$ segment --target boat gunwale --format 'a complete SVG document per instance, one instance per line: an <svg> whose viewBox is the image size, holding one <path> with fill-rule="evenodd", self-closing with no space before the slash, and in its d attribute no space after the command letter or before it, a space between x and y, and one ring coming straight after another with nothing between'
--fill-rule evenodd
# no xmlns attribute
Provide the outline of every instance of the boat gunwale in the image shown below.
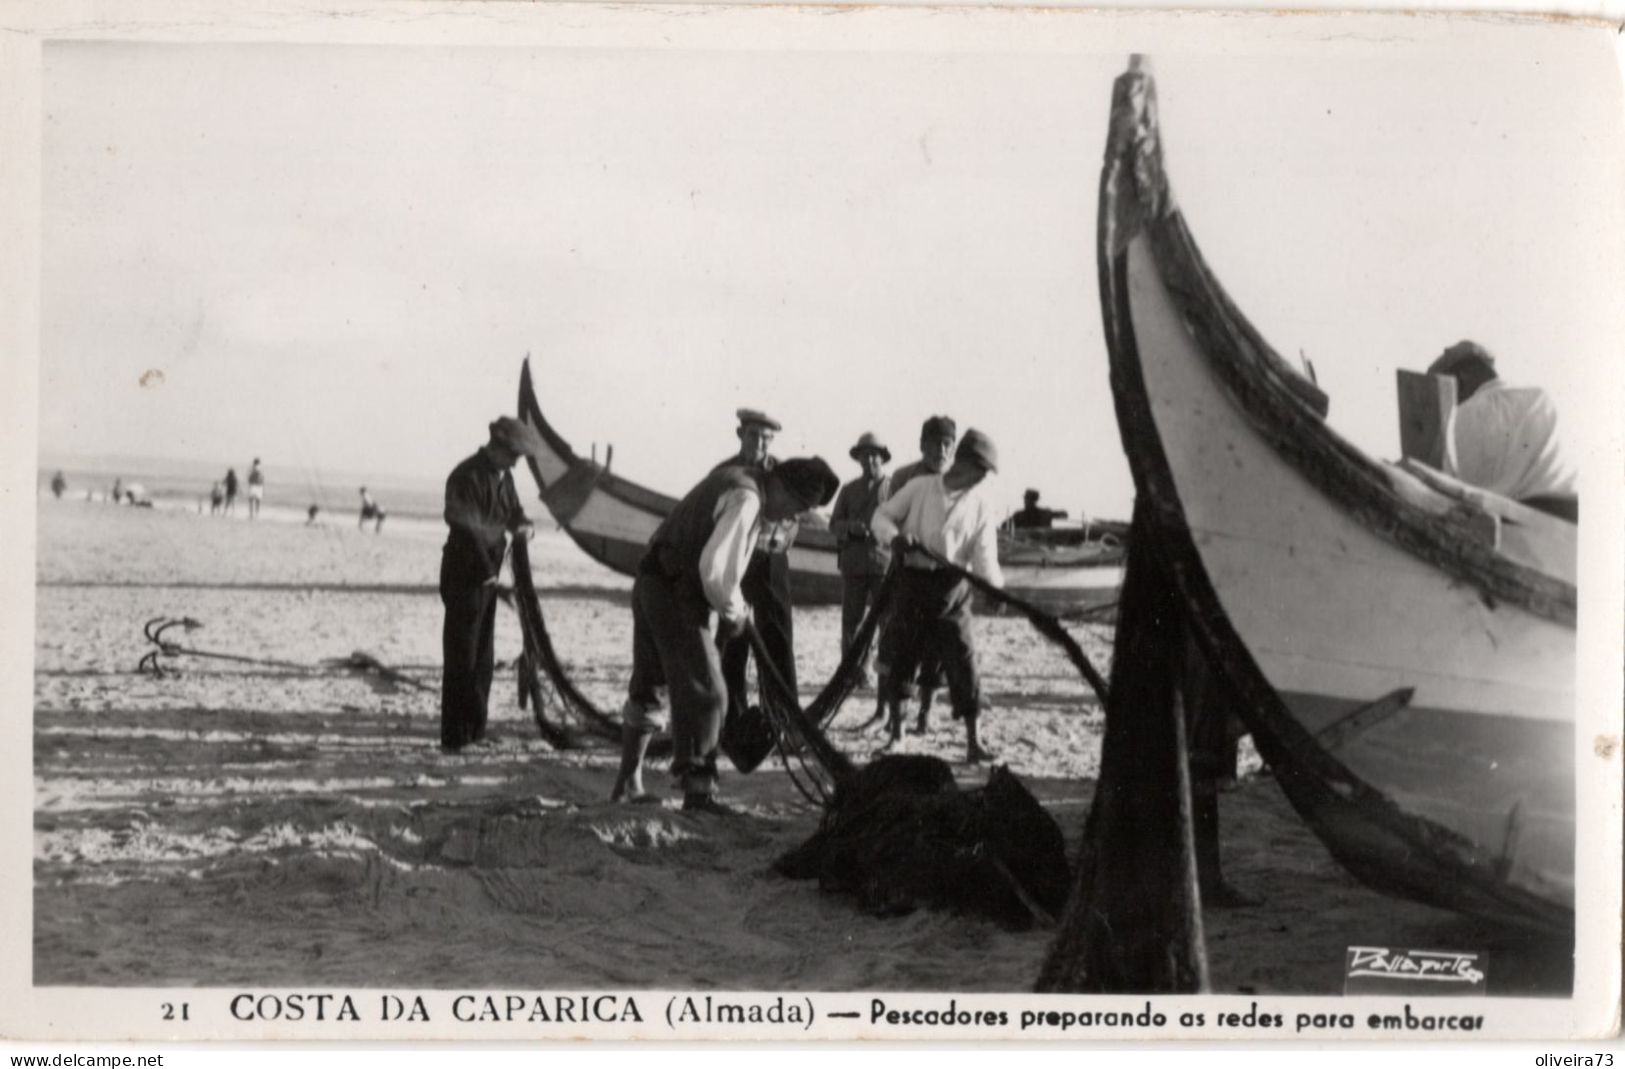
<svg viewBox="0 0 1625 1069"><path fill-rule="evenodd" d="M1159 433L1140 362L1127 281L1129 246L1143 232L1156 268L1185 324L1202 323L1207 331L1192 333L1205 357L1230 357L1227 369L1215 373L1241 418L1251 423L1257 415L1238 399L1226 378L1251 373L1239 396L1269 395L1271 412L1296 413L1289 426L1308 425L1336 442L1334 457L1356 452L1361 462L1358 486L1368 486L1376 465L1327 428L1305 396L1281 378L1294 375L1221 292L1199 257L1175 270L1206 283L1181 289L1168 284L1167 263L1196 249L1173 203L1162 161L1153 82L1135 66L1114 85L1108 145L1101 178L1097 222L1097 271L1112 387L1121 437L1161 560L1167 565L1182 595L1198 643L1293 805L1347 871L1379 890L1457 911L1511 921L1546 931L1572 931L1573 910L1505 879L1504 865L1459 833L1404 810L1322 747L1286 706L1230 620L1201 560ZM1439 536L1439 529L1423 523L1422 544ZM1341 508L1343 503L1312 477L1309 482ZM1292 454L1276 448L1284 465L1296 469ZM1235 359L1231 349L1249 349L1250 360ZM1402 550L1415 553L1411 546L1389 534ZM1257 429L1273 447L1278 436ZM1222 300L1220 308L1195 306ZM1573 624L1570 586L1568 624Z"/></svg>

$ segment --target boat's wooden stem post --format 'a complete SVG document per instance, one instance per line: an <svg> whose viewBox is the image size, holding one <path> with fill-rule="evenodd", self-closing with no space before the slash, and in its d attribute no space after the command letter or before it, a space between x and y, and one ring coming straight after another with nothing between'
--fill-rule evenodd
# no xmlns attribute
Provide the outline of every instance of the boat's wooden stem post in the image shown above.
<svg viewBox="0 0 1625 1069"><path fill-rule="evenodd" d="M1057 936L1050 948L1036 987L1038 991L1101 993L1206 991L1208 979L1195 858L1192 808L1181 684L1186 656L1183 605L1161 554L1149 509L1138 505L1131 532L1108 697L1100 774L1096 794L1086 823L1078 875Z"/></svg>

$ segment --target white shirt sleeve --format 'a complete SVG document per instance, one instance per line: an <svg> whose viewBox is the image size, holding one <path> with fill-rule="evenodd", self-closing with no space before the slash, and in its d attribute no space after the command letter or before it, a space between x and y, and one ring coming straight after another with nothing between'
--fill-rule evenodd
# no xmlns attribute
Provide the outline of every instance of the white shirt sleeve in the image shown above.
<svg viewBox="0 0 1625 1069"><path fill-rule="evenodd" d="M708 602L725 620L736 621L744 617L747 608L740 587L755 543L761 503L759 495L743 489L734 489L721 496L716 507L716 525L701 554L699 565L702 588Z"/></svg>
<svg viewBox="0 0 1625 1069"><path fill-rule="evenodd" d="M879 545L886 546L896 537L907 518L913 501L926 481L924 477L914 479L888 497L875 511L870 522L870 527Z"/></svg>
<svg viewBox="0 0 1625 1069"><path fill-rule="evenodd" d="M999 561L996 527L984 502L980 512L978 527L972 536L971 557L971 569L973 573L997 587L1004 587L1004 579Z"/></svg>

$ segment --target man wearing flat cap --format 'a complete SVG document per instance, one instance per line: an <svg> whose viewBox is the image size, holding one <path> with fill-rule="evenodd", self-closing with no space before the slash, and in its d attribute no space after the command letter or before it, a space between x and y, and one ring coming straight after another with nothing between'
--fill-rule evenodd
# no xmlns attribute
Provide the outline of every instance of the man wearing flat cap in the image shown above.
<svg viewBox="0 0 1625 1069"><path fill-rule="evenodd" d="M489 425L489 442L454 468L446 482L444 515L450 531L442 553L439 588L445 612L443 629L442 750L454 753L485 738L489 696L494 666L493 647L498 577L506 555L508 536L529 538L535 530L521 507L510 470L521 456L536 453L539 442L532 427L505 415Z"/></svg>
<svg viewBox="0 0 1625 1069"><path fill-rule="evenodd" d="M978 733L981 699L971 615L971 588L967 582L912 547L925 547L954 565L1000 587L1004 584L997 553L996 523L992 508L977 488L999 465L993 440L978 430L968 429L958 444L953 463L944 474L918 477L898 489L876 511L872 520L876 537L884 541L898 539L904 554L893 614L882 638L882 661L889 666L888 692L881 695L891 708L890 733L894 743L901 736L901 705L910 673L924 651L935 648L946 674L954 717L966 723L968 762L976 763L993 757L981 745Z"/></svg>
<svg viewBox="0 0 1625 1069"><path fill-rule="evenodd" d="M779 673L794 692L798 685L794 652L793 604L788 554L799 530L793 515L763 528L743 578L743 595L752 612L753 621ZM759 409L743 408L737 409L739 452L716 466L715 471L732 465L769 473L779 463L770 451L773 440L782 427L779 421ZM751 654L748 644L736 638L726 639L721 660L729 698L735 713L742 712L748 703L746 669Z"/></svg>
<svg viewBox="0 0 1625 1069"><path fill-rule="evenodd" d="M855 633L877 594L890 562L890 545L876 538L870 526L874 512L890 494L890 481L883 468L891 459L890 449L872 432L864 432L848 453L861 467L861 476L845 484L836 497L830 520L830 530L837 541L838 551L837 564L843 583L841 635L843 657L852 644ZM869 670L865 664L862 686L870 686Z"/></svg>
<svg viewBox="0 0 1625 1069"><path fill-rule="evenodd" d="M1573 522L1578 521L1577 474L1562 445L1556 407L1542 388L1510 386L1497 376L1494 357L1479 344L1466 340L1449 347L1428 367L1428 374L1453 378L1457 385L1457 406L1447 421L1443 470L1463 481Z"/></svg>
<svg viewBox="0 0 1625 1069"><path fill-rule="evenodd" d="M751 614L741 587L752 555L764 531L831 500L839 481L822 458L791 458L768 469L732 463L713 470L680 501L655 532L640 563L633 591L633 691L639 680L663 679L668 687L674 752L672 770L682 786L684 810L724 814L731 811L715 799L718 745L728 700L718 641L741 633ZM612 797L642 796L641 766L649 740L661 725L653 720L659 711L637 706L637 715L624 717L620 771Z"/></svg>

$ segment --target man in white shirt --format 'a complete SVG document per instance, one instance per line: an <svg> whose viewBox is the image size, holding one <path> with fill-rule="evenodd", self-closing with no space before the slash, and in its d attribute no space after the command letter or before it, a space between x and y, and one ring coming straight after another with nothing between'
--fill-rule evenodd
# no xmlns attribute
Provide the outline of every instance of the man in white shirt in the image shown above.
<svg viewBox="0 0 1625 1069"><path fill-rule="evenodd" d="M1577 520L1576 472L1562 446L1556 409L1547 392L1537 387L1511 387L1496 375L1493 356L1475 343L1465 340L1445 350L1427 372L1456 379L1459 399L1446 427L1444 471L1460 480L1572 521Z"/></svg>
<svg viewBox="0 0 1625 1069"><path fill-rule="evenodd" d="M743 576L742 590L755 626L776 669L794 693L798 687L794 650L794 626L789 551L798 533L798 525L793 517L784 522L764 526L759 533L753 554ZM760 409L741 408L736 411L740 450L712 470L735 465L770 473L778 462L770 450L775 437L782 429L780 422ZM721 655L732 716L743 712L748 705L747 668L751 652L747 642L725 640Z"/></svg>
<svg viewBox="0 0 1625 1069"><path fill-rule="evenodd" d="M966 722L968 762L989 760L993 756L981 746L977 732L981 700L971 619L971 589L968 583L911 547L922 546L996 586L1004 585L997 554L996 517L977 487L997 468L997 451L991 439L976 429L968 429L959 443L952 466L944 474L918 476L899 489L875 511L872 526L878 540L899 539L905 547L892 616L882 637L882 661L888 665L888 692L883 696L890 709L890 733L894 743L901 736L901 702L915 666L928 651L936 653L946 674L954 716Z"/></svg>
<svg viewBox="0 0 1625 1069"><path fill-rule="evenodd" d="M659 727L660 709L644 700L661 682L668 688L674 751L672 770L682 784L685 811L728 813L714 798L718 744L728 697L712 621L722 633L741 631L750 615L741 585L761 531L830 501L840 481L821 458L789 459L768 470L727 465L711 472L679 502L652 536L633 588L633 668L623 718L621 766L611 798L645 800L640 767L650 739Z"/></svg>

